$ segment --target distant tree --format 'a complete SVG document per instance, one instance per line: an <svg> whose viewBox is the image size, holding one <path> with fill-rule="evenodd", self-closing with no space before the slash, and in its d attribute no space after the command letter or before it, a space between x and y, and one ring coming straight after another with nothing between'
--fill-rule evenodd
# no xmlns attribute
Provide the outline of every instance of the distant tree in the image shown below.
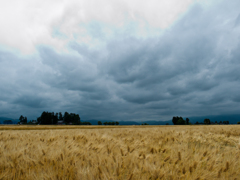
<svg viewBox="0 0 240 180"><path fill-rule="evenodd" d="M240 124L240 122L237 122L237 124Z"/></svg>
<svg viewBox="0 0 240 180"><path fill-rule="evenodd" d="M37 118L37 123L40 124L49 125L53 124L57 124L58 120L58 115L53 112L46 112L44 110L40 117Z"/></svg>
<svg viewBox="0 0 240 180"><path fill-rule="evenodd" d="M178 120L178 115L177 117L173 117L172 120L173 124L176 125Z"/></svg>
<svg viewBox="0 0 240 180"><path fill-rule="evenodd" d="M216 124L218 124L216 120L215 123Z"/></svg>
<svg viewBox="0 0 240 180"><path fill-rule="evenodd" d="M115 122L112 122L111 125L115 125Z"/></svg>
<svg viewBox="0 0 240 180"><path fill-rule="evenodd" d="M223 121L223 124L229 124L229 121Z"/></svg>
<svg viewBox="0 0 240 180"><path fill-rule="evenodd" d="M186 123L188 126L189 122L189 118L186 118Z"/></svg>
<svg viewBox="0 0 240 180"><path fill-rule="evenodd" d="M181 117L175 116L177 117L173 117L172 120L173 124L176 125L185 125L186 123L186 121ZM187 117L188 122L189 124L189 120Z"/></svg>
<svg viewBox="0 0 240 180"><path fill-rule="evenodd" d="M17 124L27 124L27 117L23 117L22 114L19 118L19 123Z"/></svg>
<svg viewBox="0 0 240 180"><path fill-rule="evenodd" d="M144 123L141 125L150 125L148 123Z"/></svg>
<svg viewBox="0 0 240 180"><path fill-rule="evenodd" d="M119 125L119 123L120 122L116 121L116 125Z"/></svg>
<svg viewBox="0 0 240 180"><path fill-rule="evenodd" d="M81 125L93 125L89 122L81 122Z"/></svg>
<svg viewBox="0 0 240 180"><path fill-rule="evenodd" d="M37 118L38 124L44 124L45 125L52 124L51 119L49 117L49 113L44 111L43 111L40 117Z"/></svg>
<svg viewBox="0 0 240 180"><path fill-rule="evenodd" d="M23 123L26 124L27 124L27 117L24 117Z"/></svg>
<svg viewBox="0 0 240 180"><path fill-rule="evenodd" d="M63 120L63 117L61 112L59 112L59 117L58 118L60 121Z"/></svg>
<svg viewBox="0 0 240 180"><path fill-rule="evenodd" d="M108 125L108 122L105 122L102 124L107 125Z"/></svg>
<svg viewBox="0 0 240 180"><path fill-rule="evenodd" d="M195 124L199 124L198 120Z"/></svg>
<svg viewBox="0 0 240 180"><path fill-rule="evenodd" d="M178 121L177 122L178 125L185 125L186 124L185 119L184 121L182 117L179 117Z"/></svg>
<svg viewBox="0 0 240 180"><path fill-rule="evenodd" d="M169 123L166 123L166 125L169 125Z"/></svg>
<svg viewBox="0 0 240 180"><path fill-rule="evenodd" d="M211 124L210 119L204 119L204 124L210 124L210 122Z"/></svg>
<svg viewBox="0 0 240 180"><path fill-rule="evenodd" d="M220 121L219 124L222 124L222 121Z"/></svg>
<svg viewBox="0 0 240 180"><path fill-rule="evenodd" d="M98 121L98 125L102 125L102 122L100 121Z"/></svg>
<svg viewBox="0 0 240 180"><path fill-rule="evenodd" d="M24 117L21 115L19 118L19 123L22 124L23 124L24 120Z"/></svg>
<svg viewBox="0 0 240 180"><path fill-rule="evenodd" d="M65 112L63 118L64 122L67 124L71 123L70 122L70 116L68 112Z"/></svg>
<svg viewBox="0 0 240 180"><path fill-rule="evenodd" d="M79 114L71 113L70 116L71 116L71 120L70 121L75 125L80 125L81 124L80 119L80 118Z"/></svg>

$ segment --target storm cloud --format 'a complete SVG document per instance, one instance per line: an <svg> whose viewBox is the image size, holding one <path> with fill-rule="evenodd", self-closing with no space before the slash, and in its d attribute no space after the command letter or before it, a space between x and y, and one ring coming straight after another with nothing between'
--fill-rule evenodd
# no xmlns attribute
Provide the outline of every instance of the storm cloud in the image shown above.
<svg viewBox="0 0 240 180"><path fill-rule="evenodd" d="M130 4L122 3L121 10L115 13L124 12L126 20L122 17L116 15L116 20L124 24L120 25L105 14L98 17L93 13L88 15L84 21L79 22L74 19L67 24L65 18L81 16L80 10L73 9L69 11L70 6L63 10L61 16L56 16L49 29L51 37L45 38L53 40L40 41L34 45L34 51L26 54L24 50L8 43L4 40L0 40L0 116L17 118L22 114L34 119L40 115L42 111L67 112L79 113L82 119L143 120L167 120L176 115L181 116L190 116L232 114L239 113L240 103L240 97L239 93L240 85L240 18L240 1L235 0L231 1L213 1L209 4L204 4L197 1L187 2L181 6L181 10L177 9L174 18L169 16L167 21L153 21L153 16L137 10ZM136 15L137 19L130 18L131 12ZM61 46L54 45L59 41ZM161 17L158 13L155 18ZM30 40L25 43L27 47ZM147 22L142 25L142 21Z"/></svg>

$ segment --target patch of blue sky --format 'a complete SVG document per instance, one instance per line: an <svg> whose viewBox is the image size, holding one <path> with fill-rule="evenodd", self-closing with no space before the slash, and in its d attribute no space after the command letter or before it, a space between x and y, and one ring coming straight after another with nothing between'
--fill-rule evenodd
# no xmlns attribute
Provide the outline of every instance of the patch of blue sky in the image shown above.
<svg viewBox="0 0 240 180"><path fill-rule="evenodd" d="M37 55L37 51L31 52L32 53L27 53L27 54L22 52L19 48L13 47L5 44L4 46L4 44L0 44L0 55L2 52L10 54L15 54L13 55L19 58L26 58L24 59L28 58L29 59L36 56Z"/></svg>
<svg viewBox="0 0 240 180"><path fill-rule="evenodd" d="M68 36L60 31L58 28L54 27L52 31L52 36L53 38L64 39L68 39Z"/></svg>
<svg viewBox="0 0 240 180"><path fill-rule="evenodd" d="M106 41L114 39L116 39L119 37L130 37L143 38L147 38L155 36L158 36L164 31L160 28L152 27L146 22L131 21L129 20L125 22L121 25L115 25L113 24L96 21L91 21L87 23L81 23L78 27L85 29L85 33L81 35L84 36L89 36L92 38L97 39L102 41Z"/></svg>

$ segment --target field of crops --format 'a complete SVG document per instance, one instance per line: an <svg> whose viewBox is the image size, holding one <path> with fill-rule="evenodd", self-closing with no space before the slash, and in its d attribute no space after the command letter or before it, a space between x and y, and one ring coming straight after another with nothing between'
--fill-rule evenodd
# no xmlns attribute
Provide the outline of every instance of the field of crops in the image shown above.
<svg viewBox="0 0 240 180"><path fill-rule="evenodd" d="M191 180L198 179L240 179L240 126L236 125L216 125L208 126L133 126L100 128L96 126L81 128L73 126L36 126L0 126L0 179L81 179L85 180L110 179L138 180L143 179L187 179Z"/></svg>

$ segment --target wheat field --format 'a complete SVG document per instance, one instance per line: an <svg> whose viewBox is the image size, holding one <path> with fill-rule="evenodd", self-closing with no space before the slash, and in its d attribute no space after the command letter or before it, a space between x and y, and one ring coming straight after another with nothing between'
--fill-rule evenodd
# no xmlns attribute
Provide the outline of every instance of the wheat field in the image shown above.
<svg viewBox="0 0 240 180"><path fill-rule="evenodd" d="M205 179L240 179L240 126L236 125L211 125L207 126L125 126L101 128L95 126L82 128L70 126L57 126L45 128L42 126L0 126L0 179L54 179L105 180L116 179L133 180L180 179L198 180Z"/></svg>

